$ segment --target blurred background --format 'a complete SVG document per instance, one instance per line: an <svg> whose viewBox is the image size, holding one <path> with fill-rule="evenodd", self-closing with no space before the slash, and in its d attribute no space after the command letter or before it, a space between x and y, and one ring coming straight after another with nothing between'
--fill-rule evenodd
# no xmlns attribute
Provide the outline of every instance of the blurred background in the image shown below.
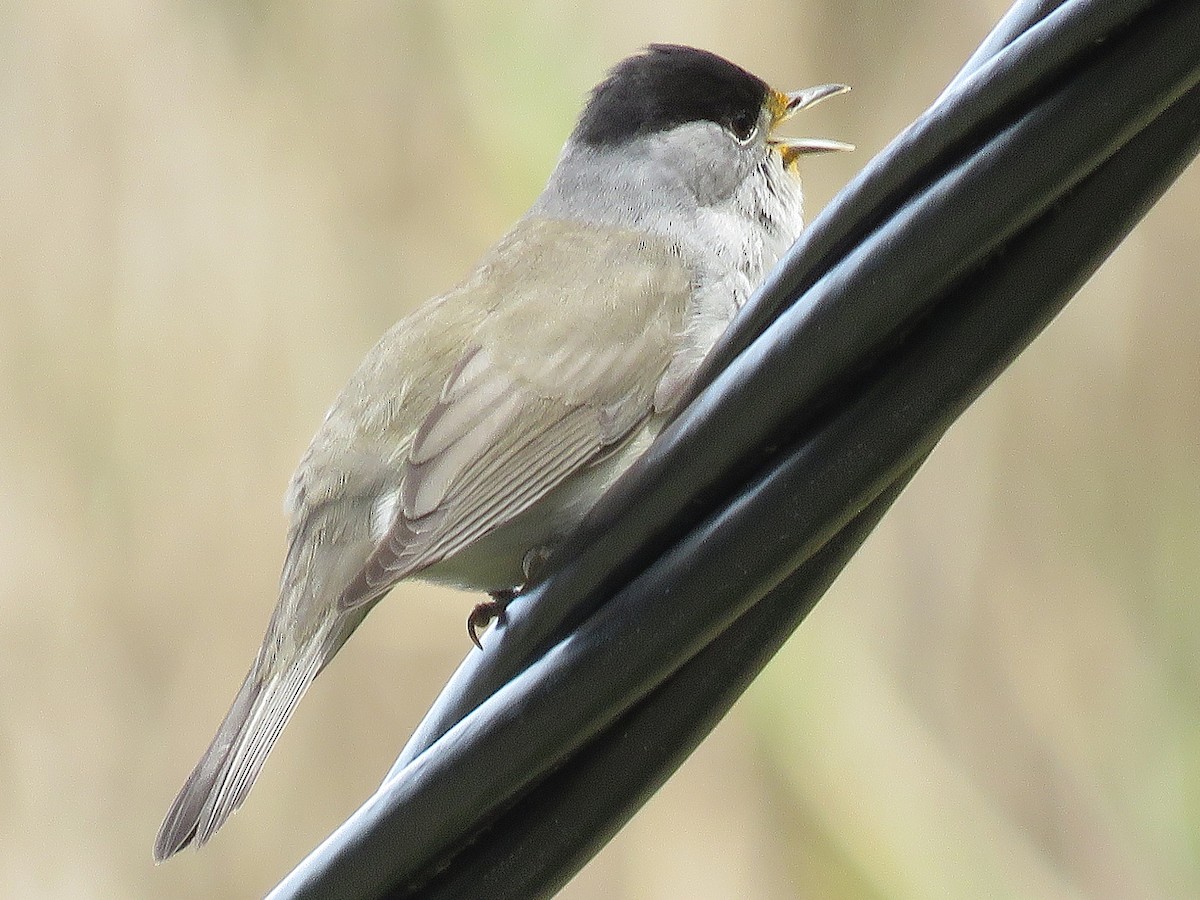
<svg viewBox="0 0 1200 900"><path fill-rule="evenodd" d="M723 53L784 89L837 80L855 92L805 115L795 132L855 141L860 151L807 162L811 214L933 99L1007 6L1000 1L888 3L859 0L469 4L430 0L203 2L199 0L10 0L0 6L0 700L0 896L244 898L265 892L368 795L469 645L462 624L476 597L415 585L394 590L309 693L246 806L207 848L153 867L150 846L161 816L221 718L257 647L273 602L285 531L279 498L325 408L367 348L405 310L452 285L537 194L588 90L615 61L653 40L693 43ZM1200 172L1190 170L1048 331L954 428L843 577L726 721L640 815L561 894L567 898L1179 897L1200 895L1200 391L1197 227Z"/></svg>

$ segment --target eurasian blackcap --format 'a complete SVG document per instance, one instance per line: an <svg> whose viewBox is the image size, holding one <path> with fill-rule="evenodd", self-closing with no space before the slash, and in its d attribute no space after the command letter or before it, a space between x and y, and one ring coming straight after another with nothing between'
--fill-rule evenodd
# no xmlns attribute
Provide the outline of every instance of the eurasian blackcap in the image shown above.
<svg viewBox="0 0 1200 900"><path fill-rule="evenodd" d="M803 224L799 156L850 147L835 141L780 138L773 132L789 115L848 89L834 83L785 94L717 55L681 46L655 45L621 63L595 88L540 198L458 286L396 323L367 355L325 417L290 484L285 501L291 524L278 601L259 652L218 732L173 803L155 840L154 859L162 861L190 843L204 844L243 801L305 690L377 602L402 578L414 577L485 591L502 600L527 581L531 564L555 546L653 439L704 357L741 305L797 237ZM470 619L471 632L495 610L484 603Z"/></svg>

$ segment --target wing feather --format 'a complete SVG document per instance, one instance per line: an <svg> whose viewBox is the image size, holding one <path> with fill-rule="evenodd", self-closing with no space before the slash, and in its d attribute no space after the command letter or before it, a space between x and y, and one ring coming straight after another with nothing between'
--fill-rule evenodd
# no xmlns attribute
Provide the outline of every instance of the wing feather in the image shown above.
<svg viewBox="0 0 1200 900"><path fill-rule="evenodd" d="M522 289L494 299L505 311L487 317L474 331L470 345L454 367L437 400L416 429L402 468L394 521L362 573L341 597L342 609L375 599L391 583L448 558L532 506L565 480L621 443L655 411L653 395L682 330L692 283L689 270L674 247L637 233L614 230L599 235L568 222L532 222L510 235L507 249L480 268L487 275L474 289L500 292L517 283ZM582 286L577 282L580 258L586 258L593 282ZM581 289L589 302L578 302Z"/></svg>
<svg viewBox="0 0 1200 900"><path fill-rule="evenodd" d="M450 485L443 484L423 493L442 495L436 508L420 516L402 516L403 528L393 528L386 542L391 559L386 570L395 578L448 557L501 523L523 512L571 474L604 450L595 411L584 407L549 406L543 401L536 400L513 406L509 427L526 439L479 447L463 467L449 476ZM417 492L422 492L421 476L429 473L408 470L405 478L417 480Z"/></svg>

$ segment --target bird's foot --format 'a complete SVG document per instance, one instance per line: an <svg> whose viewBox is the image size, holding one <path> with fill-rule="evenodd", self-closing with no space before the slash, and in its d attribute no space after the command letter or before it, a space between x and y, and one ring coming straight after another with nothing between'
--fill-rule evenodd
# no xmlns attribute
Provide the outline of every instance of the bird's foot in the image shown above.
<svg viewBox="0 0 1200 900"><path fill-rule="evenodd" d="M477 604L469 615L467 621L468 634L475 645L482 650L480 635L493 623L503 618L507 605L524 590L524 586L490 592L490 599ZM540 546L530 550L523 556L522 567L526 586L543 567L552 550L551 546Z"/></svg>
<svg viewBox="0 0 1200 900"><path fill-rule="evenodd" d="M482 651L482 647L479 635L493 623L502 619L507 605L519 594L517 589L505 589L491 593L489 600L478 603L467 617L467 629L472 642Z"/></svg>

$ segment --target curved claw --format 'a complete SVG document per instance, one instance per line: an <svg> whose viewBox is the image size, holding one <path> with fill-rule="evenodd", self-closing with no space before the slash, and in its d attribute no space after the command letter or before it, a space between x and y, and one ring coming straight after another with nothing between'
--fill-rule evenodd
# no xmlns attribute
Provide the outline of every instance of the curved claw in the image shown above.
<svg viewBox="0 0 1200 900"><path fill-rule="evenodd" d="M493 623L503 618L507 605L516 595L516 591L500 591L491 595L490 599L477 604L468 616L466 623L468 634L476 647L483 650L479 635Z"/></svg>

